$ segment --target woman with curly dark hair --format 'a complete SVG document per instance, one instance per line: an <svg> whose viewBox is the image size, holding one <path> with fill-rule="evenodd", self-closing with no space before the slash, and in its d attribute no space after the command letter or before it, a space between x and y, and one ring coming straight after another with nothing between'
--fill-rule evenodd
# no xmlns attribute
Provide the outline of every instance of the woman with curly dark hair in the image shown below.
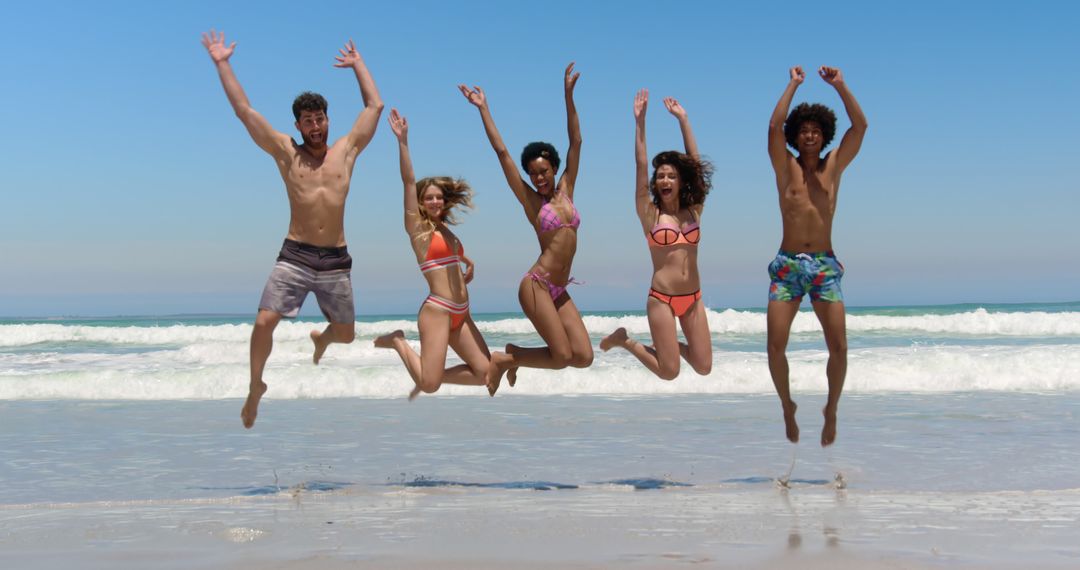
<svg viewBox="0 0 1080 570"><path fill-rule="evenodd" d="M560 369L570 366L584 369L593 362L593 350L581 316L566 288L573 281L570 272L577 245L577 229L580 224L580 216L573 202L582 138L572 92L580 74L574 72L574 63L569 63L564 74L564 90L570 146L566 158L566 167L556 183L556 175L560 162L557 151L549 143L531 143L523 151L520 164L531 180L532 186L521 176L495 125L483 90L477 86L472 89L460 84L460 90L467 100L478 108L490 143L495 151L508 183L536 234L540 247L540 255L519 283L519 301L523 310L548 346L529 348L508 344L505 352L493 353L487 377L489 394L494 395L505 373L513 387L518 367Z"/></svg>
<svg viewBox="0 0 1080 570"><path fill-rule="evenodd" d="M391 128L398 139L401 176L404 188L404 223L421 271L428 283L430 293L421 306L417 319L421 348L419 356L406 341L402 330L398 330L375 339L375 347L396 349L416 385L408 399L414 399L420 392L433 393L444 383L483 386L490 361L489 350L470 315L467 285L474 276L474 264L464 253L463 245L448 227L457 223L453 214L456 207L471 208L472 189L462 180L443 176L415 180L408 144L408 121L394 109L389 118ZM453 348L465 363L445 369L447 347Z"/></svg>
<svg viewBox="0 0 1080 570"><path fill-rule="evenodd" d="M635 148L637 186L635 196L636 209L650 253L654 270L646 307L653 345L644 345L630 338L624 328L617 329L599 343L602 351L621 346L639 359L648 369L664 380L673 380L679 373L682 356L700 376L710 374L712 365L712 345L705 308L701 301L700 278L697 264L701 217L705 199L711 187L712 166L700 157L686 111L674 98L663 99L666 108L679 122L686 152L668 151L659 153L652 161L654 173L649 179L645 132L645 119L649 93L643 89L635 96L634 113L636 121ZM680 323L686 342L679 342L676 332L676 318Z"/></svg>

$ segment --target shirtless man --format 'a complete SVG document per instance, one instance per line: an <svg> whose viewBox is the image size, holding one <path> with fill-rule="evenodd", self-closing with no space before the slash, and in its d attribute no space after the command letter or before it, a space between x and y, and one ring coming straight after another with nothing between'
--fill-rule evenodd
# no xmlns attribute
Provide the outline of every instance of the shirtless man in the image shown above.
<svg viewBox="0 0 1080 570"><path fill-rule="evenodd" d="M352 260L347 251L344 229L344 207L356 158L374 136L383 105L373 80L351 39L340 52L334 67L352 69L356 76L365 106L349 132L331 146L327 145L329 125L326 100L320 95L306 91L293 102L293 112L303 143L298 145L289 135L274 130L267 120L252 108L229 63L236 44L225 45L224 34L212 31L202 36L202 41L215 65L230 104L256 144L274 158L286 187L291 213L288 234L263 292L250 343L250 388L241 415L243 425L250 429L255 421L260 400L267 388L262 379L264 367L272 349L274 329L283 317L295 317L308 293L314 292L320 307L330 324L323 330L310 332L314 347L313 360L316 365L330 343L350 343L354 339L355 313L350 275Z"/></svg>
<svg viewBox="0 0 1080 570"><path fill-rule="evenodd" d="M824 425L821 436L821 446L832 445L836 436L837 409L846 373L847 351L845 312L840 284L844 269L833 253L831 233L841 175L857 154L868 126L866 118L847 86L839 69L823 66L817 71L820 77L835 88L843 103L851 124L837 148L822 158L821 152L832 141L836 128L835 114L824 105L803 103L787 114L796 90L805 78L802 67L790 68L790 80L769 121L768 151L776 177L783 228L783 235L779 253L769 266L771 281L767 314L767 348L770 372L782 405L787 437L793 443L799 440L799 430L795 420L796 406L790 395L788 362L785 353L791 326L804 294L809 293L814 311L822 326L829 353L827 366L828 400L824 410ZM798 152L797 158L786 148L787 144Z"/></svg>

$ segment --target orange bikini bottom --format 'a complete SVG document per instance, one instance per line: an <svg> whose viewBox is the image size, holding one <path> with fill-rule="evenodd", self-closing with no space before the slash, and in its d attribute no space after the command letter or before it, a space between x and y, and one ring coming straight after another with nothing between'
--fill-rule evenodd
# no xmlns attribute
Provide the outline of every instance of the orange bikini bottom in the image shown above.
<svg viewBox="0 0 1080 570"><path fill-rule="evenodd" d="M700 290L690 294L680 295L670 295L659 292L654 289L650 288L649 296L669 305L675 317L683 317L688 311L702 296Z"/></svg>

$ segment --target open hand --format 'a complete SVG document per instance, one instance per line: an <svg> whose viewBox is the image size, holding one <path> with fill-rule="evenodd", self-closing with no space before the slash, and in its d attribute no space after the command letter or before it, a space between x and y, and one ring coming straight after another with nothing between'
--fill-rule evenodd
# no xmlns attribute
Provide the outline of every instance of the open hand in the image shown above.
<svg viewBox="0 0 1080 570"><path fill-rule="evenodd" d="M646 114L648 99L648 89L642 89L635 95L634 104L634 116L638 121L643 120Z"/></svg>
<svg viewBox="0 0 1080 570"><path fill-rule="evenodd" d="M396 108L392 109L388 119L391 129L396 137L402 142L407 141L408 125L406 117L400 114Z"/></svg>
<svg viewBox="0 0 1080 570"><path fill-rule="evenodd" d="M461 92L469 102L479 108L486 106L486 97L482 89L478 86L474 86L471 90L465 85L461 83L458 87Z"/></svg>
<svg viewBox="0 0 1080 570"><path fill-rule="evenodd" d="M339 51L341 55L335 57L336 62L334 66L339 68L352 67L357 62L361 60L360 56L355 46L354 42L350 39Z"/></svg>
<svg viewBox="0 0 1080 570"><path fill-rule="evenodd" d="M674 97L668 97L663 100L665 106L669 112L681 121L687 119L687 114L685 110Z"/></svg>
<svg viewBox="0 0 1080 570"><path fill-rule="evenodd" d="M215 32L212 28L208 34L203 32L201 42L207 50L210 56L215 63L226 61L230 58L234 51L236 45L236 41L226 47L223 32Z"/></svg>

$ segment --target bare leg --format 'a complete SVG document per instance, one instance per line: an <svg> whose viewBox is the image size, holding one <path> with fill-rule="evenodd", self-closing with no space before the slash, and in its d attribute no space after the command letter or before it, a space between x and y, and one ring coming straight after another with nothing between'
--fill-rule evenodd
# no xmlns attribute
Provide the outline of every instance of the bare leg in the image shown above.
<svg viewBox="0 0 1080 570"><path fill-rule="evenodd" d="M673 380L678 376L680 368L680 344L677 339L675 327L675 318L669 306L652 297L647 300L647 314L654 345L644 345L630 338L622 327L603 339L600 345L604 351L617 346L623 348L632 354L648 369L662 379Z"/></svg>
<svg viewBox="0 0 1080 570"><path fill-rule="evenodd" d="M257 315L250 342L250 376L249 393L241 412L241 416L244 427L250 429L255 423L261 398L267 390L267 386L262 379L264 368L273 346L273 332L282 317L280 314L261 308Z"/></svg>
<svg viewBox="0 0 1080 570"><path fill-rule="evenodd" d="M485 375L488 368L490 357L489 351L470 316L458 331L451 331L449 314L437 308L424 306L417 317L421 335L421 351L419 355L408 345L401 330L378 338L375 342L376 347L391 348L397 350L417 386L410 392L409 400L415 399L420 392L433 393L444 383L481 386L485 384ZM467 363L444 369L448 346L453 348Z"/></svg>
<svg viewBox="0 0 1080 570"><path fill-rule="evenodd" d="M688 342L679 344L681 355L691 366L697 374L704 376L711 374L713 360L712 341L706 310L703 302L699 299L679 320L683 332Z"/></svg>
<svg viewBox="0 0 1080 570"><path fill-rule="evenodd" d="M379 337L374 340L374 346L378 348L383 348L394 349L398 353L410 376L414 382L415 387L410 393L409 399L412 400L420 393L420 378L421 364L419 355L415 352L405 339L404 333L401 330L397 330Z"/></svg>
<svg viewBox="0 0 1080 570"><path fill-rule="evenodd" d="M449 313L425 303L419 311L417 322L420 333L421 351L419 356L406 341L402 332L396 331L376 339L375 346L392 348L397 351L416 386L410 393L410 400L415 398L420 392L432 393L438 390L442 382L449 337L450 320Z"/></svg>
<svg viewBox="0 0 1080 570"><path fill-rule="evenodd" d="M842 302L828 302L820 301L813 303L814 310L822 326L829 355L827 366L828 390L828 401L823 411L824 423L821 438L821 446L828 446L835 442L838 405L846 376L847 358L846 323L845 308Z"/></svg>
<svg viewBox="0 0 1080 570"><path fill-rule="evenodd" d="M797 406L791 399L789 381L789 367L786 355L786 351L791 325L798 311L800 300L794 301L769 301L767 311L767 347L769 367L774 385L782 404L787 439L795 444L799 439L799 429L795 419Z"/></svg>
<svg viewBox="0 0 1080 570"><path fill-rule="evenodd" d="M351 343L355 336L355 323L331 323L321 332L314 330L310 332L310 336L314 345L313 360L314 365L318 365L320 360L329 344L336 342L341 343Z"/></svg>
<svg viewBox="0 0 1080 570"><path fill-rule="evenodd" d="M547 343L546 347L528 348L508 345L507 352L493 352L486 378L489 393L493 396L500 384L503 375L510 369L522 366L549 369L561 369L569 366L574 358L574 351L555 304L550 297L546 286L526 276L519 285L519 298L523 311L533 324L540 335ZM563 303L570 298L566 293L559 298Z"/></svg>

